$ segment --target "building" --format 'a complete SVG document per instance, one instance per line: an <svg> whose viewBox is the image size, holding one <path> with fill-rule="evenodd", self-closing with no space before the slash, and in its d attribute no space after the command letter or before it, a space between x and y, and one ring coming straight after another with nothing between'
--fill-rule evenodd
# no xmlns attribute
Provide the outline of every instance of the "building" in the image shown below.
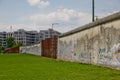
<svg viewBox="0 0 120 80"><path fill-rule="evenodd" d="M54 36L60 36L61 34L61 33L52 29L47 29L49 30L40 30L39 35L39 41L44 40L50 38L52 38Z"/></svg>
<svg viewBox="0 0 120 80"><path fill-rule="evenodd" d="M61 34L59 32L52 29L44 30L40 30L40 32L34 31L27 31L23 29L19 29L19 30L12 32L0 32L1 46L6 46L6 39L9 37L14 37L16 43L22 43L24 45L31 45L39 43L41 41L47 39L45 38L50 38L54 36L58 36Z"/></svg>
<svg viewBox="0 0 120 80"><path fill-rule="evenodd" d="M5 46L6 44L6 32L0 32L0 36L1 44L0 43L1 46Z"/></svg>
<svg viewBox="0 0 120 80"><path fill-rule="evenodd" d="M38 32L36 31L25 31L24 29L20 29L16 31L15 31L13 35L14 35L15 42L17 43L21 43L25 45L30 45L35 44L39 42L38 39Z"/></svg>
<svg viewBox="0 0 120 80"><path fill-rule="evenodd" d="M13 37L13 33L11 32L6 33L8 32L0 32L0 34L1 46L6 46L6 39L9 37Z"/></svg>

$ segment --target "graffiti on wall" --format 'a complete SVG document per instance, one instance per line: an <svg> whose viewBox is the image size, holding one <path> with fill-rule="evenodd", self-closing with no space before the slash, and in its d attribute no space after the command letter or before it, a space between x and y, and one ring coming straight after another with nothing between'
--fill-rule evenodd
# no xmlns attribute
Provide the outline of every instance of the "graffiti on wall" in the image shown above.
<svg viewBox="0 0 120 80"><path fill-rule="evenodd" d="M118 54L117 50L118 49L120 49L118 47L114 47L114 46L119 45L119 36L120 34L119 33L120 29L117 29L112 26L111 27L107 27L107 28L103 26L102 27L101 25L100 30L99 36L100 34L99 38L99 42L98 40L99 44L99 50L98 48L99 52L98 57L99 55L98 60L98 64L108 65L117 66L120 64L120 62L117 61L116 62L114 61L118 59L115 59L116 54ZM116 51L117 53L115 53ZM120 57L119 55L118 57ZM113 58L114 56L114 60ZM117 64L115 63L117 62Z"/></svg>
<svg viewBox="0 0 120 80"><path fill-rule="evenodd" d="M96 28L95 26L95 29L98 31L94 32L94 28L89 29L89 30L85 31L87 30L68 36L71 37L69 40L62 38L65 40L60 39L59 44L59 50L58 55L60 59L62 57L62 60L66 60L68 59L70 61L77 61L87 63L97 64L102 65L116 67L120 67L120 28L115 28L117 27L111 26L102 25ZM76 39L73 40L73 38L75 38L75 35L79 35L81 37L76 37ZM87 34L83 35L81 34L85 33ZM60 54L61 56L59 56Z"/></svg>

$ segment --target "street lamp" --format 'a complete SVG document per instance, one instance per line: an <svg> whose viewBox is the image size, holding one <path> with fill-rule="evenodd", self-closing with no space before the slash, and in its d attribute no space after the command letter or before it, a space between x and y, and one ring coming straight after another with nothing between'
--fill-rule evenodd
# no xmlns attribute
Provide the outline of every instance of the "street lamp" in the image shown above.
<svg viewBox="0 0 120 80"><path fill-rule="evenodd" d="M60 23L52 23L52 30L54 26L54 25L58 25Z"/></svg>
<svg viewBox="0 0 120 80"><path fill-rule="evenodd" d="M95 19L95 2L96 1L92 0L92 20L94 23Z"/></svg>

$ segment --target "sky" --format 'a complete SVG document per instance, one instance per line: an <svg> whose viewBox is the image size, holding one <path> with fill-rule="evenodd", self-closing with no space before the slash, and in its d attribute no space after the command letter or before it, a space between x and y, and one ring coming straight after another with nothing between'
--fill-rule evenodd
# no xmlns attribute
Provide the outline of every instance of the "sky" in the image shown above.
<svg viewBox="0 0 120 80"><path fill-rule="evenodd" d="M60 32L64 33L81 26L89 23L92 22L92 4L92 0L0 0L0 31L8 31L6 32L14 31L18 29L33 30L38 30L36 31L45 30L52 28L52 23L53 25L54 23L53 28L54 29ZM116 12L120 11L120 0L95 0L95 16L98 16L96 17L101 18L107 16ZM55 24L56 23L58 24Z"/></svg>

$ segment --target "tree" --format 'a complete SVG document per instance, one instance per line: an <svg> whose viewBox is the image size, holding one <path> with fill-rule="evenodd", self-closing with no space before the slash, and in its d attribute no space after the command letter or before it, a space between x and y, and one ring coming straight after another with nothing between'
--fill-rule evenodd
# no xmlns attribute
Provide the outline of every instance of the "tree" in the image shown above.
<svg viewBox="0 0 120 80"><path fill-rule="evenodd" d="M13 37L8 37L6 40L7 45L5 46L8 48L10 48L14 46L15 42Z"/></svg>
<svg viewBox="0 0 120 80"><path fill-rule="evenodd" d="M2 40L0 36L0 46L2 46Z"/></svg>
<svg viewBox="0 0 120 80"><path fill-rule="evenodd" d="M0 54L2 51L2 41L0 37Z"/></svg>
<svg viewBox="0 0 120 80"><path fill-rule="evenodd" d="M3 52L4 48L5 47L0 46L0 53Z"/></svg>
<svg viewBox="0 0 120 80"><path fill-rule="evenodd" d="M2 51L2 47L0 45L0 54Z"/></svg>

